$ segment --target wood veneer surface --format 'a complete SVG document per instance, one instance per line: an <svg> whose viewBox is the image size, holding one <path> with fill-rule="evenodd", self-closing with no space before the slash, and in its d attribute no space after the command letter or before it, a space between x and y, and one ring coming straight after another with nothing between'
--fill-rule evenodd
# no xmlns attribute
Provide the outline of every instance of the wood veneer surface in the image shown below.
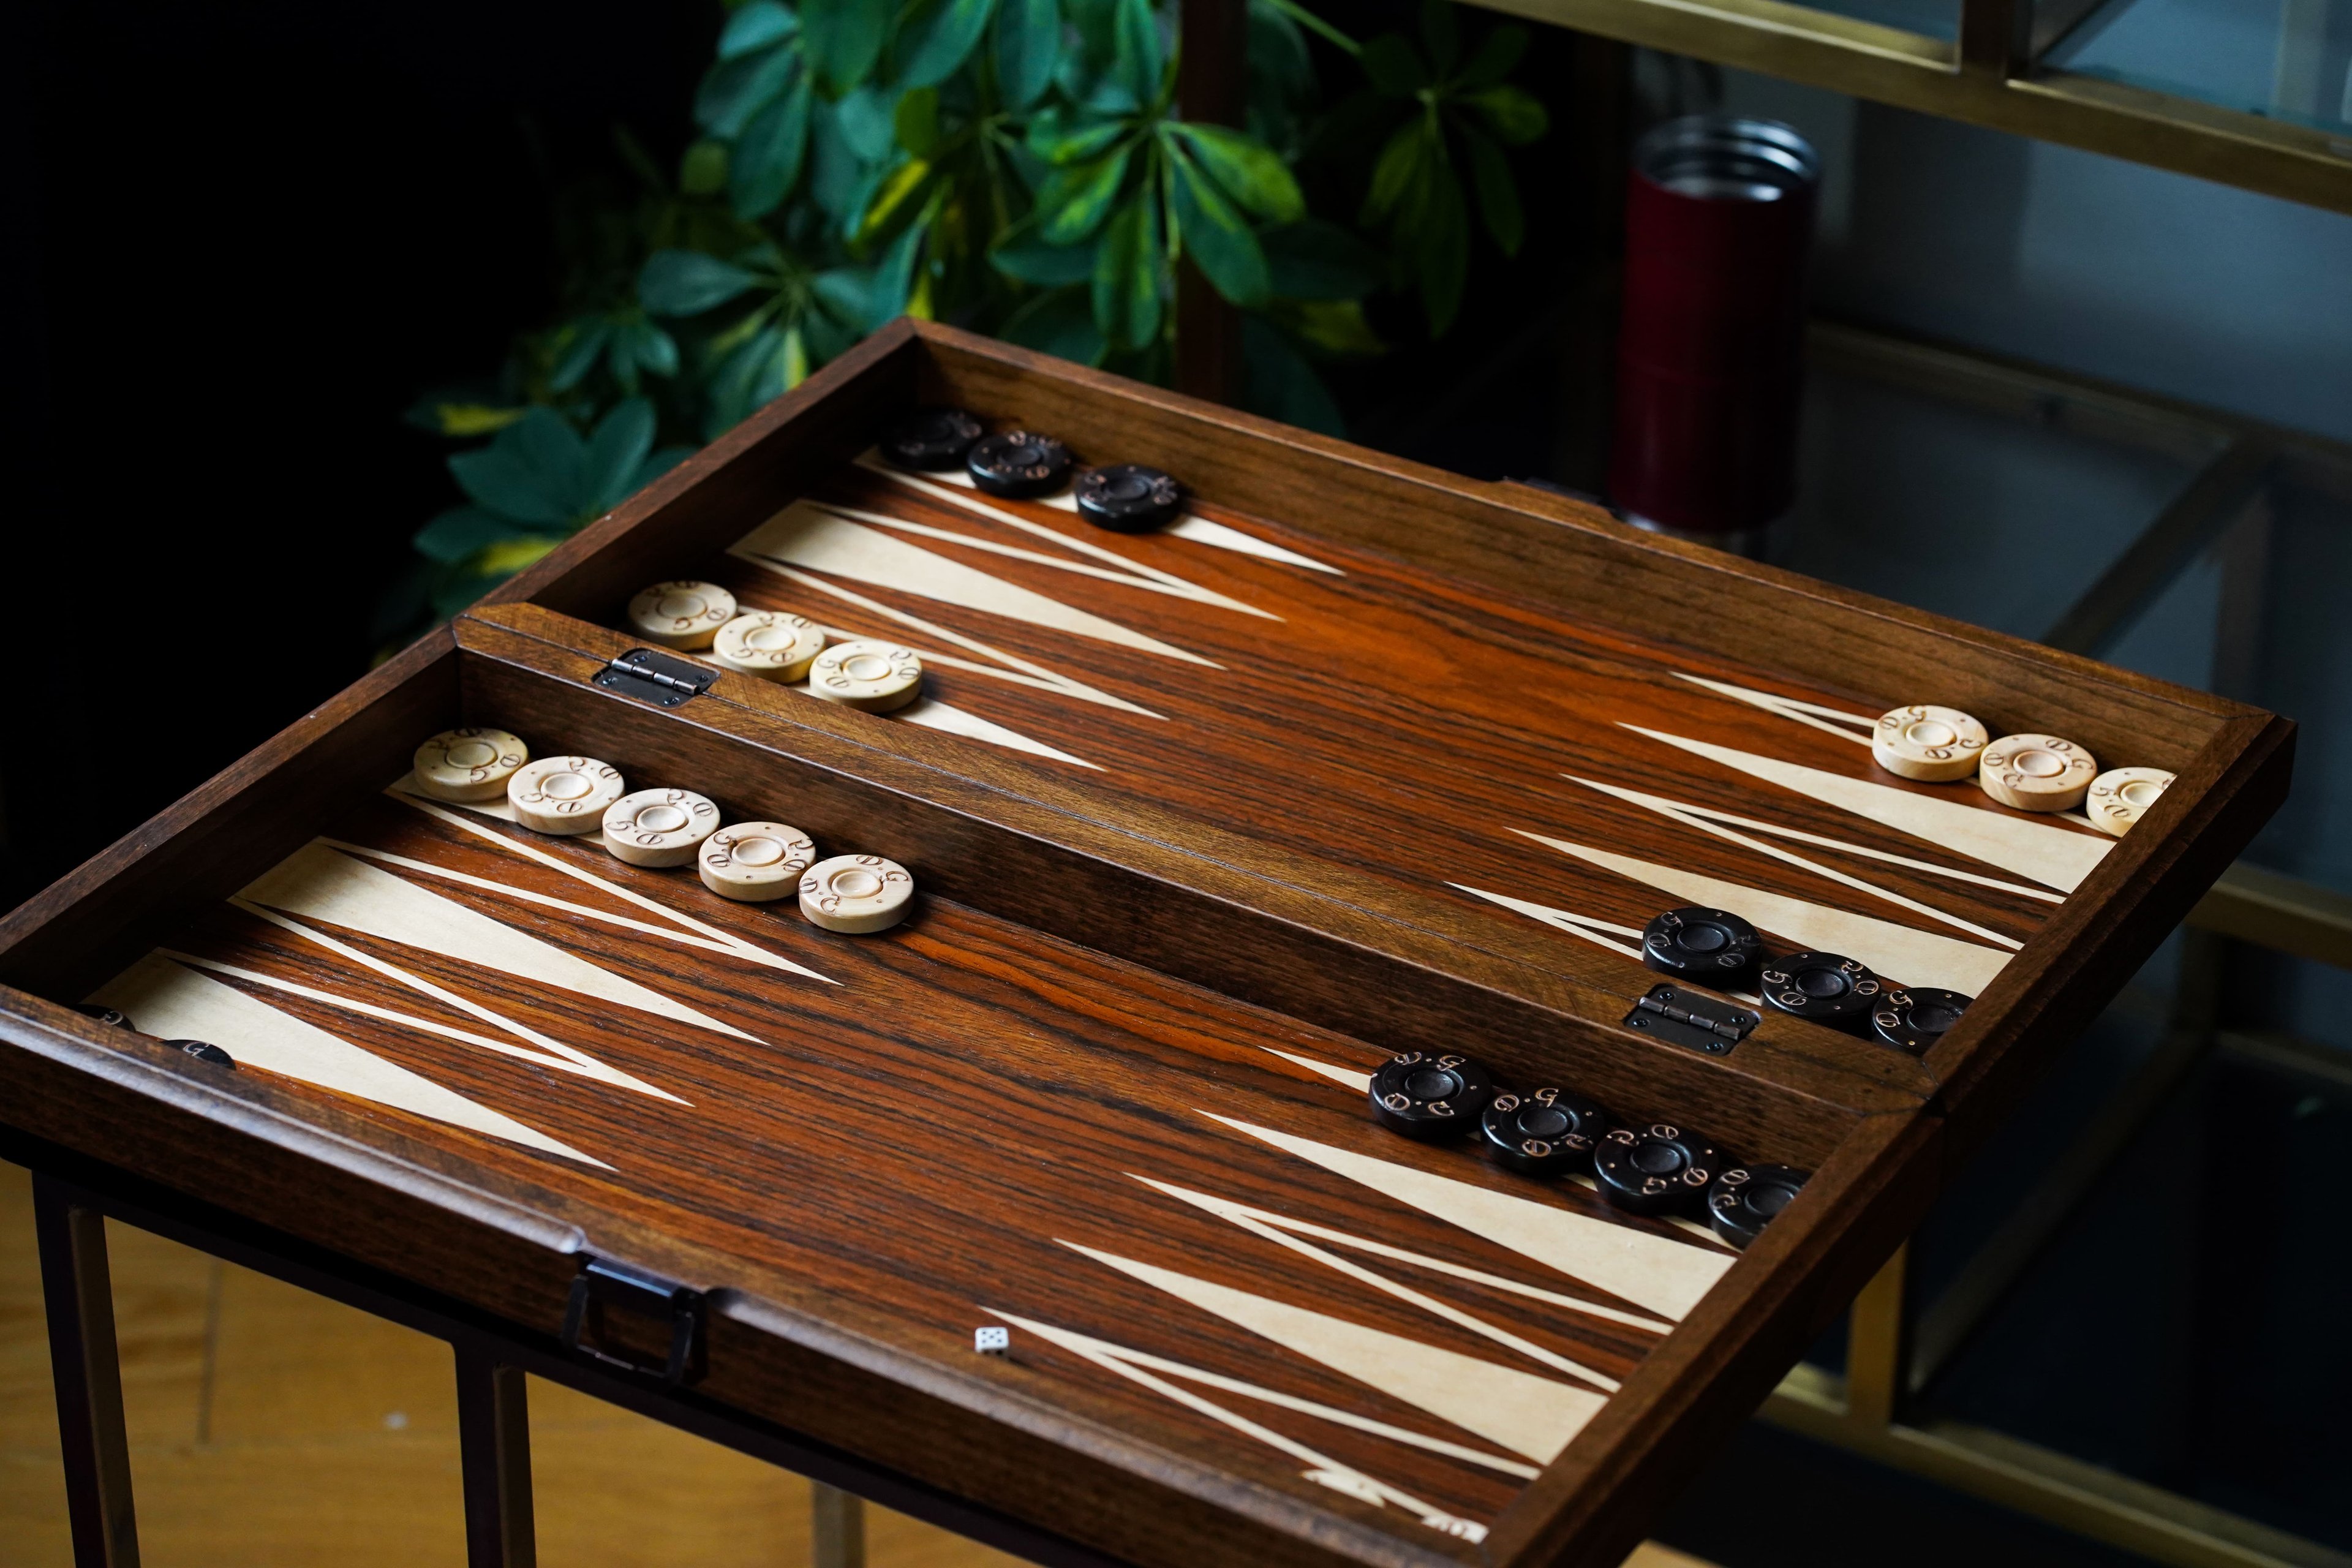
<svg viewBox="0 0 2352 1568"><path fill-rule="evenodd" d="M1491 1455L1503 1470L1256 1403L1249 1418L1474 1523L1499 1513L1542 1457L1512 1450L1188 1302L1174 1274L1328 1317L1435 1351L1436 1373L1400 1365L1400 1384L1507 1363L1507 1384L1559 1398L1622 1380L1691 1304L1675 1294L1612 1295L1391 1198L1218 1117L1496 1194L1533 1225L1546 1210L1582 1215L1710 1277L1731 1262L1720 1244L1607 1209L1583 1189L1511 1178L1459 1149L1426 1150L1369 1125L1358 1092L1276 1052L1361 1072L1380 1058L1360 1043L1274 1016L934 898L908 924L877 938L839 938L775 908L727 903L682 872L632 868L588 845L388 796L364 804L243 900L198 919L151 959L229 987L559 1141L584 1161L426 1121L422 1132L482 1171L565 1197L596 1246L597 1216L762 1268L766 1279L807 1281L813 1304L863 1306L899 1350L933 1361L971 1362L971 1331L1006 1313ZM356 865L528 934L740 1034L584 997L470 958L436 953L326 918L306 889ZM1291 1457L1022 1327L1006 1375L1020 1388L1261 1484L1333 1506ZM1397 1297L1153 1182L1436 1260L1387 1263L1307 1233L1306 1238L1448 1303L1453 1319ZM431 1032L421 1024L517 1045L534 1035L572 1046L670 1100ZM627 889L824 979L630 928L631 920L695 935L611 889ZM343 1109L417 1137L419 1120L342 1095ZM1156 1285L1075 1248L1088 1247L1173 1273ZM1441 1271L1446 1265L1552 1294L1549 1300ZM601 879L594 887L509 846L520 844ZM1564 1309L1560 1298L1593 1301L1619 1320Z"/></svg>

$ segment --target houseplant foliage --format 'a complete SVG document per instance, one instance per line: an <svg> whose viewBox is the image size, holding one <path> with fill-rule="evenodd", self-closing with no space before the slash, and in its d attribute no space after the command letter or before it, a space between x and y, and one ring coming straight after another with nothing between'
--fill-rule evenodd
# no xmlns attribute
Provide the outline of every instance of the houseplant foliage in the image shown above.
<svg viewBox="0 0 2352 1568"><path fill-rule="evenodd" d="M1291 0L1250 0L1247 126L1238 129L1186 121L1176 110L1175 0L733 0L693 106L698 132L672 180L625 135L616 143L629 185L558 212L562 314L555 327L520 338L498 388L427 396L411 418L446 436L489 440L450 462L467 500L419 532L419 570L384 605L385 634L455 611L667 467L900 313L950 321L1064 357L1160 382L1172 371L1174 279L1188 262L1243 311L1251 405L1291 422L1336 431L1339 418L1314 365L1382 353L1363 302L1384 289L1417 295L1430 332L1442 335L1460 304L1472 236L1470 192L1492 243L1515 253L1524 226L1516 179L1501 150L1543 134L1543 107L1507 79L1528 44L1523 29L1503 25L1465 44L1451 0L1424 0L1416 32L1357 40ZM1311 31L1357 79L1327 108L1306 37ZM1307 188L1327 194L1339 219L1309 211Z"/></svg>

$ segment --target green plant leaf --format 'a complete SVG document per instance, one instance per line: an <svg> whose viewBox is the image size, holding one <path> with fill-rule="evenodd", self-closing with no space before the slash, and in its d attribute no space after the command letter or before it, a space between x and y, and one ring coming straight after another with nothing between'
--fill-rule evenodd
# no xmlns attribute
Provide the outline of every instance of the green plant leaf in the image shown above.
<svg viewBox="0 0 2352 1568"><path fill-rule="evenodd" d="M1247 316L1242 323L1244 377L1244 401L1251 411L1332 436L1345 435L1339 410L1317 372L1268 322L1255 316Z"/></svg>
<svg viewBox="0 0 2352 1568"><path fill-rule="evenodd" d="M682 193L689 195L707 196L715 195L725 187L728 176L728 149L722 142L703 138L690 144L681 157L678 184Z"/></svg>
<svg viewBox="0 0 2352 1568"><path fill-rule="evenodd" d="M869 84L844 96L835 106L835 117L851 148L859 158L870 163L887 158L896 146L898 95Z"/></svg>
<svg viewBox="0 0 2352 1568"><path fill-rule="evenodd" d="M635 396L619 403L600 420L588 440L583 481L583 521L611 510L635 491L638 471L653 446L656 418L651 403Z"/></svg>
<svg viewBox="0 0 2352 1568"><path fill-rule="evenodd" d="M1062 16L1059 0L1002 0L995 24L995 65L1000 92L1007 109L1016 113L1030 108L1051 83L1062 46Z"/></svg>
<svg viewBox="0 0 2352 1568"><path fill-rule="evenodd" d="M1468 256L1468 224L1463 188L1450 163L1441 161L1434 166L1429 184L1425 216L1417 226L1421 292L1432 338L1443 336L1459 310L1466 280Z"/></svg>
<svg viewBox="0 0 2352 1568"><path fill-rule="evenodd" d="M803 72L789 90L753 118L731 150L728 167L730 202L738 216L752 222L776 210L799 179L807 146L813 87Z"/></svg>
<svg viewBox="0 0 2352 1568"><path fill-rule="evenodd" d="M1491 139L1474 128L1464 127L1462 132L1473 184L1487 231L1506 256L1516 256L1524 237L1524 215L1513 172L1503 152Z"/></svg>
<svg viewBox="0 0 2352 1568"><path fill-rule="evenodd" d="M1452 0L1423 0L1420 19L1423 39L1429 52L1432 75L1442 79L1451 71L1459 59L1460 43L1457 18Z"/></svg>
<svg viewBox="0 0 2352 1568"><path fill-rule="evenodd" d="M1150 0L1115 0L1113 17L1115 49L1111 73L1114 79L1139 106L1153 102L1160 93L1165 67L1165 55L1157 18Z"/></svg>
<svg viewBox="0 0 2352 1568"><path fill-rule="evenodd" d="M900 30L898 79L902 86L919 88L938 84L960 69L977 45L995 10L997 0L927 0Z"/></svg>
<svg viewBox="0 0 2352 1568"><path fill-rule="evenodd" d="M1292 173L1272 151L1246 134L1220 126L1176 121L1163 121L1163 132L1181 140L1189 153L1234 202L1245 210L1274 222L1288 224L1305 216L1305 199Z"/></svg>
<svg viewBox="0 0 2352 1568"><path fill-rule="evenodd" d="M1049 244L1070 244L1092 235L1105 218L1125 179L1131 150L1123 146L1108 155L1086 164L1057 170L1039 192L1036 205L1040 216L1039 236Z"/></svg>
<svg viewBox="0 0 2352 1568"><path fill-rule="evenodd" d="M929 226L929 220L946 194L942 191L933 195L929 208L906 229L887 251L876 268L864 325L869 330L876 329L906 311L916 267Z"/></svg>
<svg viewBox="0 0 2352 1568"><path fill-rule="evenodd" d="M786 330L782 351L782 389L789 391L805 380L809 373L809 356L803 333L798 326Z"/></svg>
<svg viewBox="0 0 2352 1568"><path fill-rule="evenodd" d="M445 389L425 395L404 413L404 420L414 426L446 437L467 438L491 435L520 419L528 410L524 406L502 405L490 401L486 389Z"/></svg>
<svg viewBox="0 0 2352 1568"><path fill-rule="evenodd" d="M705 419L705 437L714 439L783 389L782 356L783 331L771 325L761 330L723 358L715 368L709 382L710 398Z"/></svg>
<svg viewBox="0 0 2352 1568"><path fill-rule="evenodd" d="M1255 307L1265 301L1270 290L1265 258L1246 221L1225 199L1213 184L1188 157L1179 155L1170 158L1171 203L1182 246L1214 288L1226 299L1243 307Z"/></svg>
<svg viewBox="0 0 2352 1568"><path fill-rule="evenodd" d="M871 300L871 274L866 269L835 267L819 274L813 282L813 291L823 309L845 326L863 331Z"/></svg>
<svg viewBox="0 0 2352 1568"><path fill-rule="evenodd" d="M1528 29L1508 24L1497 26L1486 33L1475 55L1457 79L1460 88L1473 90L1496 85L1503 80L1518 64L1529 43Z"/></svg>
<svg viewBox="0 0 2352 1568"><path fill-rule="evenodd" d="M473 506L459 506L438 514L414 535L413 543L417 552L432 562L452 565L466 561L494 542L515 535L520 530L515 522Z"/></svg>
<svg viewBox="0 0 2352 1568"><path fill-rule="evenodd" d="M1048 246L1031 236L1021 237L1016 243L1003 244L990 252L990 261L999 272L1024 282L1045 287L1055 287L1085 281L1094 277L1098 245L1083 243L1067 246Z"/></svg>
<svg viewBox="0 0 2352 1568"><path fill-rule="evenodd" d="M1136 349L1152 341L1160 331L1162 311L1161 277L1165 256L1160 237L1156 194L1148 187L1118 210L1105 226L1092 279L1091 303L1095 320L1110 343Z"/></svg>
<svg viewBox="0 0 2352 1568"><path fill-rule="evenodd" d="M1262 230L1258 237L1267 258L1271 290L1276 297L1305 301L1358 300L1380 286L1385 271L1381 255L1349 230L1323 220L1309 217L1294 224Z"/></svg>
<svg viewBox="0 0 2352 1568"><path fill-rule="evenodd" d="M862 243L893 229L899 219L927 193L935 169L927 160L912 157L885 176L877 190L852 238Z"/></svg>
<svg viewBox="0 0 2352 1568"><path fill-rule="evenodd" d="M482 448L453 455L446 465L466 495L485 510L524 524L569 526L578 511L586 459L585 445L562 417L545 406L534 406Z"/></svg>
<svg viewBox="0 0 2352 1568"><path fill-rule="evenodd" d="M630 356L637 366L651 374L666 377L677 375L681 359L675 338L668 332L649 321L638 321L624 329Z"/></svg>
<svg viewBox="0 0 2352 1568"><path fill-rule="evenodd" d="M865 81L875 67L897 10L893 0L807 0L802 18L802 37L811 65L835 96L846 94Z"/></svg>
<svg viewBox="0 0 2352 1568"><path fill-rule="evenodd" d="M559 333L558 342L562 345L548 384L552 390L562 392L574 387L592 371L612 338L610 323L599 321L571 323Z"/></svg>
<svg viewBox="0 0 2352 1568"><path fill-rule="evenodd" d="M1075 285L1040 295L1010 318L999 333L1005 341L1086 365L1099 365L1108 347L1094 319L1089 289Z"/></svg>
<svg viewBox="0 0 2352 1568"><path fill-rule="evenodd" d="M1024 142L1029 151L1053 166L1066 166L1096 158L1130 132L1132 127L1123 119L1097 119L1055 105L1030 119Z"/></svg>
<svg viewBox="0 0 2352 1568"><path fill-rule="evenodd" d="M939 153L943 140L940 113L940 91L935 88L926 87L908 91L899 100L894 111L894 133L898 144L919 158L932 159Z"/></svg>
<svg viewBox="0 0 2352 1568"><path fill-rule="evenodd" d="M1523 89L1504 83L1466 96L1458 100L1482 113L1496 137L1508 145L1522 145L1540 138L1548 129L1549 120L1542 103Z"/></svg>
<svg viewBox="0 0 2352 1568"><path fill-rule="evenodd" d="M638 300L647 310L658 315L691 316L729 301L763 282L757 274L700 252L667 248L649 257L638 277Z"/></svg>
<svg viewBox="0 0 2352 1568"><path fill-rule="evenodd" d="M1430 78L1417 53L1401 34L1391 33L1379 36L1364 43L1358 59L1373 87L1381 93L1398 97L1412 97L1430 83Z"/></svg>
<svg viewBox="0 0 2352 1568"><path fill-rule="evenodd" d="M772 44L798 31L799 21L793 13L774 0L751 0L731 13L719 38L716 54L720 60L731 60Z"/></svg>
<svg viewBox="0 0 2352 1568"><path fill-rule="evenodd" d="M493 542L481 551L472 563L473 570L492 583L503 580L537 563L562 542L561 538L541 535L523 535Z"/></svg>
<svg viewBox="0 0 2352 1568"><path fill-rule="evenodd" d="M1432 150L1429 122L1425 116L1418 116L1395 130L1379 153L1360 222L1370 227L1390 217L1405 205L1418 182L1425 177L1424 167Z"/></svg>
<svg viewBox="0 0 2352 1568"><path fill-rule="evenodd" d="M1386 353L1388 346L1373 331L1358 300L1318 301L1276 302L1276 309L1268 314L1297 340L1325 353L1339 357L1363 358Z"/></svg>
<svg viewBox="0 0 2352 1568"><path fill-rule="evenodd" d="M782 92L800 63L797 50L786 46L717 64L706 76L696 96L695 119L707 132L721 140L733 140L751 118Z"/></svg>

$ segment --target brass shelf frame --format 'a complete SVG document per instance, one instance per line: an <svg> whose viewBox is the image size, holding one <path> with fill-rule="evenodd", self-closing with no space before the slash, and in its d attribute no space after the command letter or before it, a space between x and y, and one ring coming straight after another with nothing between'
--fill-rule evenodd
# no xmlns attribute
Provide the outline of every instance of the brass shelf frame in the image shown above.
<svg viewBox="0 0 2352 1568"><path fill-rule="evenodd" d="M1961 0L1958 37L1955 43L1778 0L1468 0L1471 4L1541 23L1819 87L1861 98L2137 162L2318 207L2352 214L2352 137L2041 65L2048 51L2098 7L2092 0Z"/></svg>
<svg viewBox="0 0 2352 1568"><path fill-rule="evenodd" d="M2179 1568L2352 1568L2352 1555L1991 1429L1933 1417L1920 1397L2026 1276L2140 1130L2200 1064L2217 1055L2292 1075L2336 1095L2352 1096L2352 1064L2343 1052L2277 1034L2233 1029L2220 1009L2221 971L2233 942L2352 970L2352 896L2241 862L2189 913L2179 993L2155 1049L2082 1123L2074 1142L1934 1300L1917 1300L1901 1248L1850 1308L1846 1368L1842 1375L1805 1363L1793 1369L1758 1413L1771 1424ZM1819 321L1808 339L1814 368L1899 387L1929 398L2165 455L2188 465L2191 476L2133 542L2042 637L2046 643L2096 656L2107 650L2166 587L2207 550L2218 551L2221 570L2214 685L2246 696L2257 646L2273 487L2286 482L2352 502L2352 445L2011 360Z"/></svg>

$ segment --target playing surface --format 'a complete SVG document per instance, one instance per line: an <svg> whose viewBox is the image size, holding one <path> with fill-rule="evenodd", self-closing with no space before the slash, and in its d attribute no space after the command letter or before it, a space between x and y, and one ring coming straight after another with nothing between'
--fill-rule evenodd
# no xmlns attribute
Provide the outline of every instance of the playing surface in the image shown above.
<svg viewBox="0 0 2352 1568"><path fill-rule="evenodd" d="M1362 1109L1374 1049L933 896L883 936L833 936L780 905L730 904L680 870L628 867L591 841L531 835L502 814L392 793L364 805L99 993L150 1034L204 1038L564 1201L594 1242L600 1215L740 1258L763 1295L1278 1489L1356 1501L1473 1540L1727 1268L1732 1253L1691 1225L1622 1216L1580 1185L1539 1183L1381 1131ZM924 700L873 725L918 723L1016 752L1110 794L1183 814L1549 942L1590 972L1594 947L1632 960L1641 923L1664 906L1699 901L1744 912L1781 944L1852 953L1895 982L1977 993L2114 842L2082 826L1995 807L1971 784L1911 784L1874 769L1865 739L1875 712L1935 692L1834 693L1593 630L1259 520L1202 508L1163 535L1109 536L1054 504L992 500L951 483L849 467L699 569L742 601L918 649L928 668ZM978 1327L1010 1327L1012 1355L984 1362L971 1348ZM819 853L893 852L893 845L820 841ZM572 749L566 735L525 734L539 756ZM629 786L704 787L705 780L631 775ZM1630 961L1609 971L1630 997L1644 982Z"/></svg>

